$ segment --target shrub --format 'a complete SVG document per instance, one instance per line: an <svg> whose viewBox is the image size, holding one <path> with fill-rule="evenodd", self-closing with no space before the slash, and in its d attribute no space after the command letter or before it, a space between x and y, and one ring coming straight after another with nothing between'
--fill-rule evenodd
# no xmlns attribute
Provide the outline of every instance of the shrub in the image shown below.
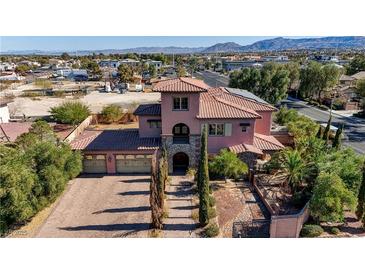
<svg viewBox="0 0 365 274"><path fill-rule="evenodd" d="M107 105L109 106L104 106L101 112L101 115L104 121L108 123L113 123L117 122L121 119L123 115L123 111L122 110L119 106L115 105Z"/></svg>
<svg viewBox="0 0 365 274"><path fill-rule="evenodd" d="M232 178L237 179L248 172L248 167L245 163L240 160L236 154L226 149L222 149L219 153L219 154L215 156L209 165L209 168L212 172L224 177L225 178Z"/></svg>
<svg viewBox="0 0 365 274"><path fill-rule="evenodd" d="M324 231L322 227L318 225L304 225L300 233L301 238L302 237L306 237L310 238L313 237L317 237L321 235Z"/></svg>
<svg viewBox="0 0 365 274"><path fill-rule="evenodd" d="M336 235L340 234L340 232L341 232L339 228L335 227L333 227L330 229L330 233Z"/></svg>
<svg viewBox="0 0 365 274"><path fill-rule="evenodd" d="M61 123L75 125L80 123L84 120L90 115L90 111L89 107L82 103L77 101L67 101L69 102L65 102L59 106L51 108L50 111L53 116L54 116L55 120Z"/></svg>
<svg viewBox="0 0 365 274"><path fill-rule="evenodd" d="M65 91L61 90L58 90L54 91L54 96L57 97L64 97L65 95Z"/></svg>
<svg viewBox="0 0 365 274"><path fill-rule="evenodd" d="M216 203L216 201L214 197L210 195L209 198L209 205L210 207L214 207Z"/></svg>
<svg viewBox="0 0 365 274"><path fill-rule="evenodd" d="M194 221L198 221L199 219L199 212L196 210L194 210L191 215L191 217Z"/></svg>
<svg viewBox="0 0 365 274"><path fill-rule="evenodd" d="M197 174L197 170L195 168L189 167L186 173L186 177L187 176L195 178L196 174Z"/></svg>
<svg viewBox="0 0 365 274"><path fill-rule="evenodd" d="M209 207L208 211L208 215L209 219L215 218L217 215L216 211L214 207Z"/></svg>
<svg viewBox="0 0 365 274"><path fill-rule="evenodd" d="M206 227L204 231L204 235L209 238L211 238L215 237L219 235L219 228L216 223L212 224L211 224Z"/></svg>

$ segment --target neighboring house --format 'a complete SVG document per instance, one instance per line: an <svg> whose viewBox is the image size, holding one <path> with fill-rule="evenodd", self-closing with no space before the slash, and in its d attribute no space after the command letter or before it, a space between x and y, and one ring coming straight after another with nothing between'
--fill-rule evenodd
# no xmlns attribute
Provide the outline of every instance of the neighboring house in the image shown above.
<svg viewBox="0 0 365 274"><path fill-rule="evenodd" d="M88 75L87 70L83 69L71 69L68 68L64 69L60 69L56 71L56 73L58 76L67 78L72 80L79 81L87 81L88 79Z"/></svg>
<svg viewBox="0 0 365 274"><path fill-rule="evenodd" d="M24 133L28 132L32 124L32 122L6 122L4 123L0 123L0 143L7 142L14 142L18 136L19 136Z"/></svg>
<svg viewBox="0 0 365 274"><path fill-rule="evenodd" d="M162 61L148 60L146 62L150 67L151 65L155 67L158 72L162 67Z"/></svg>
<svg viewBox="0 0 365 274"><path fill-rule="evenodd" d="M0 75L0 81L21 81L25 79L25 77L17 75L17 74L13 72L13 73L10 74Z"/></svg>
<svg viewBox="0 0 365 274"><path fill-rule="evenodd" d="M121 60L120 63L120 64L124 64L132 66L136 66L139 65L140 62L138 60L132 59L123 59L125 60Z"/></svg>
<svg viewBox="0 0 365 274"><path fill-rule="evenodd" d="M202 125L206 125L208 129L208 154L213 155L225 148L237 153L252 169L257 159L283 148L282 144L270 134L272 118L272 113L277 109L248 91L228 88L211 88L202 81L195 79L183 77L161 81L155 84L153 91L161 93L161 104L155 104L139 105L134 114L139 117L139 128L132 130L107 130L103 131L87 130L73 141L70 145L75 149L83 150L84 156L84 172L91 173L141 173L150 171L152 152L163 144L168 149L170 172L181 170L197 166L200 152L200 142Z"/></svg>
<svg viewBox="0 0 365 274"><path fill-rule="evenodd" d="M357 73L351 76L351 77L355 79L355 81L361 80L365 79L365 71L361 71Z"/></svg>
<svg viewBox="0 0 365 274"><path fill-rule="evenodd" d="M116 60L103 60L99 62L99 66L101 67L114 68L118 68L120 65L120 61Z"/></svg>
<svg viewBox="0 0 365 274"><path fill-rule="evenodd" d="M339 81L340 85L344 86L344 85L348 86L352 86L354 83L356 79L354 77L346 75L344 75L344 74L340 76Z"/></svg>

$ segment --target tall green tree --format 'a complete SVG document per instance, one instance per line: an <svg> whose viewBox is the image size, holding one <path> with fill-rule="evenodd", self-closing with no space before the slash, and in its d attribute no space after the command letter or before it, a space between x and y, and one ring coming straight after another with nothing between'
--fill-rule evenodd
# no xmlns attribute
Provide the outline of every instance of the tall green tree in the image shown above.
<svg viewBox="0 0 365 274"><path fill-rule="evenodd" d="M289 86L290 90L292 88L294 88L294 84L299 80L300 74L300 66L298 62L290 62L284 65L284 66L289 72L289 80L290 78Z"/></svg>
<svg viewBox="0 0 365 274"><path fill-rule="evenodd" d="M333 148L339 149L341 145L341 141L343 129L343 126L344 128L343 123L337 130L332 145Z"/></svg>
<svg viewBox="0 0 365 274"><path fill-rule="evenodd" d="M362 181L357 199L358 202L357 205L356 213L358 220L362 220L364 228L365 226L365 215L364 217L365 209L365 162L364 162L362 170Z"/></svg>
<svg viewBox="0 0 365 274"><path fill-rule="evenodd" d="M362 99L362 102L363 112L365 112L365 79L361 79L357 81L356 86L356 90L359 95Z"/></svg>
<svg viewBox="0 0 365 274"><path fill-rule="evenodd" d="M357 56L351 60L347 67L346 72L349 75L351 75L361 71L365 71L365 56L363 55L359 55Z"/></svg>
<svg viewBox="0 0 365 274"><path fill-rule="evenodd" d="M132 67L128 65L124 64L123 64L118 67L118 72L120 76L120 81L123 83L129 83L133 81L133 78L134 72Z"/></svg>
<svg viewBox="0 0 365 274"><path fill-rule="evenodd" d="M281 100L286 98L288 90L290 80L289 75L289 71L282 65L275 63L266 63L262 69L252 68L245 68L240 71L238 71L231 73L230 78L229 86L235 88L247 89L263 99L273 104L277 104Z"/></svg>
<svg viewBox="0 0 365 274"><path fill-rule="evenodd" d="M332 117L330 114L330 116L325 129L323 133L323 137L322 135L323 141L324 139L326 143L328 143L330 135L330 131L331 125Z"/></svg>
<svg viewBox="0 0 365 274"><path fill-rule="evenodd" d="M199 201L199 222L203 227L209 223L209 213L208 215L209 207L209 177L208 164L207 141L207 126L204 124L201 137L201 145L199 165L198 170L199 172L198 177Z"/></svg>

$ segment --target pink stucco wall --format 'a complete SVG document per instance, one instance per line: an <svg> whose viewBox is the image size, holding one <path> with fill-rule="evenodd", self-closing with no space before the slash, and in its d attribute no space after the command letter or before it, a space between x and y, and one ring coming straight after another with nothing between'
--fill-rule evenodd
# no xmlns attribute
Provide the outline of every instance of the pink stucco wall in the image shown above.
<svg viewBox="0 0 365 274"><path fill-rule="evenodd" d="M161 128L150 128L150 126L148 122L148 120L159 120L162 118L159 116L139 116L139 136L143 138L146 137L160 137L161 132Z"/></svg>
<svg viewBox="0 0 365 274"><path fill-rule="evenodd" d="M264 112L258 112L259 115L263 117L262 118L256 120L256 132L262 134L266 135L270 135L271 130L272 118L272 113L271 111L268 111Z"/></svg>
<svg viewBox="0 0 365 274"><path fill-rule="evenodd" d="M232 132L231 136L208 136L208 153L218 153L222 148L226 148L230 146L239 144L244 143L249 144L253 144L253 140L255 129L255 119L205 119L200 121L200 124L219 123L232 123ZM240 123L248 123L250 124L246 132L242 132L242 127L241 129Z"/></svg>
<svg viewBox="0 0 365 274"><path fill-rule="evenodd" d="M188 126L190 130L190 134L200 134L200 123L196 117L199 111L199 99L200 93L161 93L161 107L162 129L162 134L167 135L171 135L174 126L179 123L184 123ZM189 111L172 111L174 97L188 97L188 103Z"/></svg>

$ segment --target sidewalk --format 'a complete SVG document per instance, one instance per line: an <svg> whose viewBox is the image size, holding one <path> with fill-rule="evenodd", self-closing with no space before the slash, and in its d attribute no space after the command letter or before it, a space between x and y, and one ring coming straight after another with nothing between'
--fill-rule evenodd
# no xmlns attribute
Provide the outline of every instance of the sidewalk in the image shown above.
<svg viewBox="0 0 365 274"><path fill-rule="evenodd" d="M183 176L171 176L171 181L166 190L166 200L168 212L168 217L164 220L163 237L170 238L186 238L197 237L194 231L197 227L197 225L191 217L193 207L192 200L193 193L192 190L192 183Z"/></svg>

